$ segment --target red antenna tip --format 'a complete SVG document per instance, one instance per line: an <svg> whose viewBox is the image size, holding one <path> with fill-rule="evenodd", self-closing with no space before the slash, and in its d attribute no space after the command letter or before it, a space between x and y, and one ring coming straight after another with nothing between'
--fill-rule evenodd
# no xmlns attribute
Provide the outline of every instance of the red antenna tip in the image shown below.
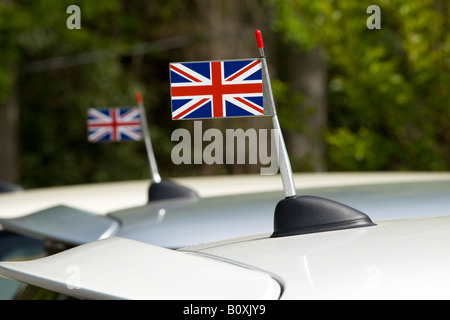
<svg viewBox="0 0 450 320"><path fill-rule="evenodd" d="M256 41L259 49L262 49L264 47L262 35L261 31L258 28L255 32Z"/></svg>
<svg viewBox="0 0 450 320"><path fill-rule="evenodd" d="M141 103L143 101L141 92L139 91L137 91L136 94L136 98L138 103Z"/></svg>

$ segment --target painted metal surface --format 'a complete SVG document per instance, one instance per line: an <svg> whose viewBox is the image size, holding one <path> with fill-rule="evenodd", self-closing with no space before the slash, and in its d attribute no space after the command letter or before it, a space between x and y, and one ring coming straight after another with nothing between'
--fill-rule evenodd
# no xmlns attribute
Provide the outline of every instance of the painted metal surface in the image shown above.
<svg viewBox="0 0 450 320"><path fill-rule="evenodd" d="M95 299L187 299L191 300L202 299L237 299L266 300L279 298L281 291L279 283L266 273L211 259L179 252L121 238L112 238L93 242L47 257L26 262L0 262L0 272L3 276L80 298Z"/></svg>
<svg viewBox="0 0 450 320"><path fill-rule="evenodd" d="M450 260L448 252L450 241L450 181L447 175L441 175L434 179L412 179L401 183L363 182L319 188L301 189L299 193L308 192L348 204L368 214L378 225L373 227L278 238L269 238L273 221L273 209L282 196L282 191L205 198L200 201L160 203L150 206L141 206L108 214L121 221L123 227L115 235L141 237L144 243L113 237L111 242L94 242L45 258L16 264L2 261L2 275L65 292L70 274L66 269L71 265L82 267L86 290L69 292L76 297L94 298L159 299L155 292L168 284L172 288L163 299L202 298L190 282L175 275L180 271L189 279L188 272L195 272L204 259L185 262L188 268L184 271L185 257L195 255L216 259L214 269L238 265L258 271L265 271L264 281L255 285L264 297L276 291L274 283L267 278L279 280L283 287L281 299L448 299ZM125 294L114 295L116 284L94 283L99 274L104 278L118 277L122 283L147 279L148 289L144 296L133 296L133 288L121 288ZM209 291L208 299L222 299L221 293L229 291L213 271L209 276L197 280L206 282L203 293ZM170 248L215 241L241 235L248 237L199 245L180 250L176 256L166 255L169 250L155 247L147 242ZM151 261L158 261L155 271L160 275L155 278L149 277L148 268L140 268ZM176 288L189 290L189 295L179 296L175 294ZM111 243L107 250L100 250L96 243ZM58 276L58 287L53 287L52 273ZM247 274L242 274L241 281L251 288L252 284L246 283ZM169 279L174 276L178 280L160 282L159 278ZM206 286L215 280L219 281L214 288ZM123 271L125 265L135 268ZM107 268L117 262L119 267ZM267 289L261 292L261 285ZM89 289L92 281L95 286Z"/></svg>
<svg viewBox="0 0 450 320"><path fill-rule="evenodd" d="M110 212L103 216L64 206L40 211L32 215L13 219L0 219L0 223L9 228L13 226L13 231L20 232L21 226L25 235L33 235L38 238L46 238L76 245L111 236L123 237L173 249L197 244L225 239L269 232L273 231L273 218L275 205L284 197L281 187L279 191L239 194L229 194L225 196L204 197L196 201L190 200L175 200L161 201ZM362 184L362 178L353 185L346 185L316 188L299 188L297 193L319 196L347 204L367 214L374 222L382 220L444 215L448 214L450 187L450 177L446 175L430 180L421 180L420 174L416 181L382 183L382 179L373 184ZM234 177L234 185L244 184L246 179ZM367 183L372 180L365 176Z"/></svg>
<svg viewBox="0 0 450 320"><path fill-rule="evenodd" d="M205 254L267 271L280 277L285 285L281 299L446 299L450 299L450 255L449 251L450 241L450 216L430 218L405 219L379 222L378 226L280 238L271 238L267 235L189 248L184 250Z"/></svg>
<svg viewBox="0 0 450 320"><path fill-rule="evenodd" d="M196 246L174 251L122 238L114 238L97 241L44 258L26 262L0 262L0 274L8 277L81 298L96 299L271 299L280 294L278 283L283 287L281 299L450 299L448 270L450 270L450 257L448 250L450 239L450 216L430 218L393 220L382 222L373 227L326 232L280 238L271 238L266 234Z"/></svg>
<svg viewBox="0 0 450 320"><path fill-rule="evenodd" d="M138 206L145 205L147 201L147 191L150 184L149 180L99 183L31 189L26 189L20 192L0 194L0 218L14 218L26 215L58 205L63 205L104 215L112 211ZM450 173L440 173L418 172L414 173L402 172L370 172L366 173L298 173L294 175L297 190L302 194L302 189L309 188L371 184L400 182L414 182L436 180L450 180ZM193 189L203 198L215 196L248 193L254 193L283 190L281 179L278 175L269 176L255 175L234 175L230 176L219 176L176 178L172 180Z"/></svg>
<svg viewBox="0 0 450 320"><path fill-rule="evenodd" d="M79 244L110 237L118 232L120 227L119 221L103 216L65 206L55 206L38 212L34 214L12 219L6 219L0 220L4 229L19 234L37 239L57 241L69 245L79 245Z"/></svg>

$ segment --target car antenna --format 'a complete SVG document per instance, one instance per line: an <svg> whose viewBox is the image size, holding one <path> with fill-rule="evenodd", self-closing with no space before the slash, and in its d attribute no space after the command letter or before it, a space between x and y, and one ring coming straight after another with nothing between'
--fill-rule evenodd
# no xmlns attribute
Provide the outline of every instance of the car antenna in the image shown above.
<svg viewBox="0 0 450 320"><path fill-rule="evenodd" d="M297 196L295 188L295 184L288 154L282 134L276 111L264 49L264 45L261 31L257 29L255 32L256 41L260 52L260 56L262 63L264 81L268 92L273 126L278 137L278 147L280 166L280 173L285 194L285 199L280 200L275 208L274 221L274 231L271 237L277 237L344 229L371 226L375 225L367 215L353 208L338 202L328 199L309 195Z"/></svg>
<svg viewBox="0 0 450 320"><path fill-rule="evenodd" d="M179 185L172 181L168 180L163 180L160 175L159 172L151 141L150 135L148 127L142 95L140 91L136 91L136 98L140 112L141 118L141 125L144 137L149 163L152 182L151 183L148 192L148 202L171 199L182 198L199 198L198 194L193 190L184 186Z"/></svg>

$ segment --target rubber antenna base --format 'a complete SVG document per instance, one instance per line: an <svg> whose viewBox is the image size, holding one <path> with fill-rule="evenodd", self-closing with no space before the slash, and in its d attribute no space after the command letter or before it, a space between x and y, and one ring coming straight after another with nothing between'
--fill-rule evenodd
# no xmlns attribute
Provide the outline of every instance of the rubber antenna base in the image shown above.
<svg viewBox="0 0 450 320"><path fill-rule="evenodd" d="M152 183L149 188L148 193L148 202L160 200L187 198L195 199L199 198L198 194L194 191L186 187L177 184L169 180L163 180L158 183Z"/></svg>
<svg viewBox="0 0 450 320"><path fill-rule="evenodd" d="M315 196L294 196L279 201L275 209L274 224L274 231L271 237L279 237L304 234L328 231L355 228L373 226L375 225L367 215L351 207L335 201Z"/></svg>

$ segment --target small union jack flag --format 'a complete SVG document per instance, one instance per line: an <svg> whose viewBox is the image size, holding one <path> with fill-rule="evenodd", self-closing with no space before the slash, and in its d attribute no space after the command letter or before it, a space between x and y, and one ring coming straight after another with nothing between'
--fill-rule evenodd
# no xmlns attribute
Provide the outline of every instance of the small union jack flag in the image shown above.
<svg viewBox="0 0 450 320"><path fill-rule="evenodd" d="M255 116L264 116L262 75L262 66L260 58L251 60L236 60L218 61L175 63L170 64L171 97L172 101L172 119L188 119Z"/></svg>
<svg viewBox="0 0 450 320"><path fill-rule="evenodd" d="M88 140L91 142L105 142L116 141L141 140L142 138L141 117L139 108L133 107L131 108L114 108L100 109L94 108L88 109Z"/></svg>

